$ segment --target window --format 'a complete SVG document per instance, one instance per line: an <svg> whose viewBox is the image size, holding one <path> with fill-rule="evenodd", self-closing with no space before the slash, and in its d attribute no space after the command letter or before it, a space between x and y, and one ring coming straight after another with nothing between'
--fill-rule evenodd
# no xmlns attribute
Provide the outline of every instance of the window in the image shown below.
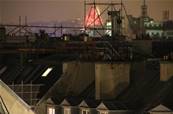
<svg viewBox="0 0 173 114"><path fill-rule="evenodd" d="M55 114L55 108L53 107L48 107L48 113L46 114Z"/></svg>
<svg viewBox="0 0 173 114"><path fill-rule="evenodd" d="M83 114L89 114L89 110L84 110L83 108L82 113Z"/></svg>
<svg viewBox="0 0 173 114"><path fill-rule="evenodd" d="M70 108L64 108L64 114L70 114Z"/></svg>
<svg viewBox="0 0 173 114"><path fill-rule="evenodd" d="M42 77L46 77L53 69L54 68L47 68L47 69L42 75Z"/></svg>
<svg viewBox="0 0 173 114"><path fill-rule="evenodd" d="M99 111L99 114L108 114L108 112L106 111Z"/></svg>

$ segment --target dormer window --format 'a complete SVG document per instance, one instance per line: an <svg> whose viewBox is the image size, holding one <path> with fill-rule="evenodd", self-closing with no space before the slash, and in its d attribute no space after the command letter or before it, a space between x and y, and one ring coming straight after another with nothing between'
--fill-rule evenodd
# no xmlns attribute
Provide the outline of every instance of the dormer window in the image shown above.
<svg viewBox="0 0 173 114"><path fill-rule="evenodd" d="M64 107L64 114L71 114L71 112L70 108Z"/></svg>
<svg viewBox="0 0 173 114"><path fill-rule="evenodd" d="M99 114L108 114L108 111L99 111Z"/></svg>
<svg viewBox="0 0 173 114"><path fill-rule="evenodd" d="M89 110L85 109L82 109L82 114L89 114Z"/></svg>
<svg viewBox="0 0 173 114"><path fill-rule="evenodd" d="M55 114L55 107L48 107L47 110L47 114Z"/></svg>

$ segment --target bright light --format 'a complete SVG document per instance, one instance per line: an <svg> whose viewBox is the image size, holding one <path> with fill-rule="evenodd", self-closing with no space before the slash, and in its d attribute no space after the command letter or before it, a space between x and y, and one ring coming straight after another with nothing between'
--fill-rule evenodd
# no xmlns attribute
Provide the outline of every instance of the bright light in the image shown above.
<svg viewBox="0 0 173 114"><path fill-rule="evenodd" d="M54 68L48 68L42 75L42 77L46 77L53 69Z"/></svg>
<svg viewBox="0 0 173 114"><path fill-rule="evenodd" d="M55 114L55 108L51 107L49 107L48 110L48 114Z"/></svg>
<svg viewBox="0 0 173 114"><path fill-rule="evenodd" d="M111 27L112 23L111 25L111 22L108 22L106 23L107 27Z"/></svg>
<svg viewBox="0 0 173 114"><path fill-rule="evenodd" d="M151 21L149 22L152 24L155 22Z"/></svg>
<svg viewBox="0 0 173 114"><path fill-rule="evenodd" d="M91 27L95 25L98 26L102 24L102 20L100 16L99 17L100 13L100 12L98 8L97 7L95 8L92 6L90 9L90 10L86 16L85 19L85 26L87 27Z"/></svg>

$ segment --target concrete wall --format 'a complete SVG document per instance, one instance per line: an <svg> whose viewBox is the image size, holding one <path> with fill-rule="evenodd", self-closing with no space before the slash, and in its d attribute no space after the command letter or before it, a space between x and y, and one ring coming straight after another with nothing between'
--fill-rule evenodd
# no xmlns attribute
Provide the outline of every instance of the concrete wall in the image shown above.
<svg viewBox="0 0 173 114"><path fill-rule="evenodd" d="M63 66L63 71L66 76L67 76L64 80L64 85L65 83L67 87L66 92L72 92L76 94L79 94L81 92L92 83L95 79L95 67L94 63L90 63L74 62L67 62L69 63L64 63Z"/></svg>
<svg viewBox="0 0 173 114"><path fill-rule="evenodd" d="M126 63L115 63L111 64L105 63L96 63L95 67L96 83L96 98L99 99L108 99L115 98L121 92L129 85L130 69L130 64Z"/></svg>
<svg viewBox="0 0 173 114"><path fill-rule="evenodd" d="M0 80L0 95L2 98L10 114L35 114L27 104L14 93L11 89Z"/></svg>
<svg viewBox="0 0 173 114"><path fill-rule="evenodd" d="M168 81L173 75L173 62L162 62L164 61L160 62L160 80L163 81Z"/></svg>

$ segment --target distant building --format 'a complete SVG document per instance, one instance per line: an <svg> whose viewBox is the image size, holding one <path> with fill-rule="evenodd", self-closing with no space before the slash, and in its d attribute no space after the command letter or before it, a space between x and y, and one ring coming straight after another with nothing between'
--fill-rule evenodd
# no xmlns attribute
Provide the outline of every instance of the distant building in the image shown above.
<svg viewBox="0 0 173 114"><path fill-rule="evenodd" d="M144 21L145 37L152 39L154 38L155 39L165 38L168 39L173 38L173 21L164 21L162 22L156 21L153 19L149 17L146 17ZM134 17L131 15L128 16L129 20L129 26L133 33L134 34L138 36L136 37L140 37L141 36L140 31L140 17Z"/></svg>
<svg viewBox="0 0 173 114"><path fill-rule="evenodd" d="M169 21L163 22L163 26L164 36L168 39L173 38L173 20L171 21Z"/></svg>
<svg viewBox="0 0 173 114"><path fill-rule="evenodd" d="M153 20L149 20L144 23L144 24L146 35L147 35L152 38L159 38L163 37L163 27L161 22L157 22Z"/></svg>

